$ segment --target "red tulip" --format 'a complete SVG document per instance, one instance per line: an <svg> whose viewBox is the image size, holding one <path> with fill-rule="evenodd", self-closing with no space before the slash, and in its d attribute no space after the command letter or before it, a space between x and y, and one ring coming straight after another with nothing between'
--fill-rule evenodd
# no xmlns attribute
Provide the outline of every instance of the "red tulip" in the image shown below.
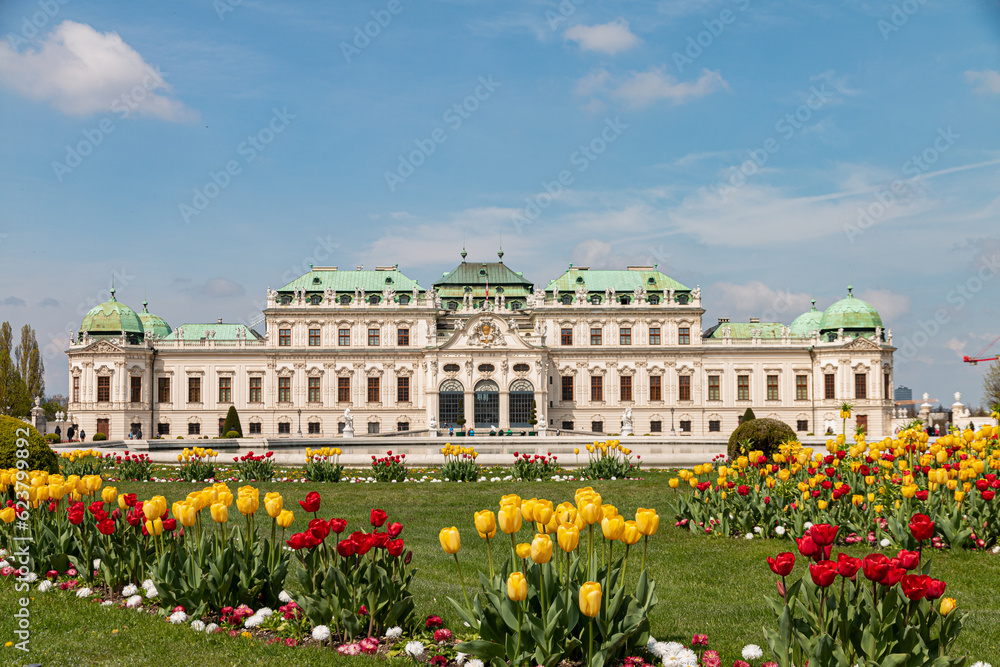
<svg viewBox="0 0 1000 667"><path fill-rule="evenodd" d="M370 520L372 526L377 527L381 527L385 523L387 518L387 514L384 510L378 509L371 509Z"/></svg>
<svg viewBox="0 0 1000 667"><path fill-rule="evenodd" d="M926 596L928 587L932 579L926 575L904 575L901 580L903 591L907 598L912 601L916 601L922 599Z"/></svg>
<svg viewBox="0 0 1000 667"><path fill-rule="evenodd" d="M914 570L919 564L920 554L915 551L900 550L896 558L897 558L900 567L907 570Z"/></svg>
<svg viewBox="0 0 1000 667"><path fill-rule="evenodd" d="M930 539L934 534L935 524L927 515L921 514L915 514L912 518L909 527L913 538L920 542Z"/></svg>
<svg viewBox="0 0 1000 667"><path fill-rule="evenodd" d="M840 526L833 526L829 524L819 524L811 527L809 531L809 535L814 543L819 547L823 547L831 545L835 542Z"/></svg>
<svg viewBox="0 0 1000 667"><path fill-rule="evenodd" d="M347 522L343 519L335 518L331 518L328 524L331 531L339 535L341 533L346 529Z"/></svg>
<svg viewBox="0 0 1000 667"><path fill-rule="evenodd" d="M291 535L289 540L286 541L287 545L293 550L299 550L305 547L305 533L296 533Z"/></svg>
<svg viewBox="0 0 1000 667"><path fill-rule="evenodd" d="M775 558L768 557L767 561L770 568L776 575L784 577L791 573L794 567L795 561L795 554L788 552L781 553Z"/></svg>
<svg viewBox="0 0 1000 667"><path fill-rule="evenodd" d="M304 501L299 501L300 506L302 507L304 511L314 513L318 512L321 500L320 496L318 492L313 491L308 493Z"/></svg>
<svg viewBox="0 0 1000 667"><path fill-rule="evenodd" d="M925 597L929 600L934 600L940 598L944 593L946 587L946 583L940 580L933 579L927 584Z"/></svg>
<svg viewBox="0 0 1000 667"><path fill-rule="evenodd" d="M853 580L857 572L861 569L862 565L861 559L851 557L843 553L839 553L837 561L838 571L840 575L846 579Z"/></svg>
<svg viewBox="0 0 1000 667"><path fill-rule="evenodd" d="M101 534L106 535L110 535L114 533L115 529L115 522L110 519L104 519L98 523L98 529Z"/></svg>
<svg viewBox="0 0 1000 667"><path fill-rule="evenodd" d="M354 542L349 539L343 539L337 545L337 551L339 555L346 558L355 554L356 552L356 546Z"/></svg>
<svg viewBox="0 0 1000 667"><path fill-rule="evenodd" d="M805 537L797 538L796 541L798 548L802 556L811 559L817 556L821 552L810 535L806 535Z"/></svg>
<svg viewBox="0 0 1000 667"><path fill-rule="evenodd" d="M388 525L387 529L388 534L393 538L396 538L402 532L403 528L401 523L396 522Z"/></svg>
<svg viewBox="0 0 1000 667"><path fill-rule="evenodd" d="M887 587L891 587L898 583L906 573L905 569L897 567L889 568L886 573L878 583L879 583Z"/></svg>
<svg viewBox="0 0 1000 667"><path fill-rule="evenodd" d="M72 506L68 511L68 519L71 524L76 525L81 524L84 518L84 511L82 507L76 506Z"/></svg>
<svg viewBox="0 0 1000 667"><path fill-rule="evenodd" d="M995 492L991 490L987 490L982 492L982 496L985 501L992 501L995 496Z"/></svg>
<svg viewBox="0 0 1000 667"><path fill-rule="evenodd" d="M862 561L862 568L865 577L872 581L878 581L882 579L891 567L891 563L886 555L879 553L873 553L864 557Z"/></svg>
<svg viewBox="0 0 1000 667"><path fill-rule="evenodd" d="M136 506L137 502L137 493L128 493L124 495L124 500L127 507L131 508Z"/></svg>
<svg viewBox="0 0 1000 667"><path fill-rule="evenodd" d="M397 539L388 542L386 546L388 554L392 557L399 557L403 553L404 543L403 539Z"/></svg>
<svg viewBox="0 0 1000 667"><path fill-rule="evenodd" d="M305 547L309 549L313 549L318 546L322 543L322 539L318 537L311 528L309 531L303 534L304 539Z"/></svg>
<svg viewBox="0 0 1000 667"><path fill-rule="evenodd" d="M838 574L838 564L829 560L824 560L816 563L809 564L810 572L813 582L818 586L825 588L833 584Z"/></svg>
<svg viewBox="0 0 1000 667"><path fill-rule="evenodd" d="M177 521L173 518L169 518L162 521L162 526L164 531L171 532L175 530L177 526Z"/></svg>
<svg viewBox="0 0 1000 667"><path fill-rule="evenodd" d="M330 534L330 526L326 521L317 518L310 521L308 525L310 532L314 532L317 538L321 541L325 539Z"/></svg>

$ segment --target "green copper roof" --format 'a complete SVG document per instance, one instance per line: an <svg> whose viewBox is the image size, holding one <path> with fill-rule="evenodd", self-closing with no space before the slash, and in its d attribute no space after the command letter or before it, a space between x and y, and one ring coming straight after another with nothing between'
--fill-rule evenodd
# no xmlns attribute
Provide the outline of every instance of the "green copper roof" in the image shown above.
<svg viewBox="0 0 1000 667"><path fill-rule="evenodd" d="M714 326L705 332L705 337L715 339L723 339L722 328L728 325L731 329L730 337L734 339L749 339L753 337L753 330L761 330L761 339L780 339L782 329L785 325L781 323L722 323Z"/></svg>
<svg viewBox="0 0 1000 667"><path fill-rule="evenodd" d="M440 280L434 283L435 288L450 286L485 286L488 282L489 286L516 286L531 290L533 283L512 270L501 262L468 262L464 261L450 272L446 273Z"/></svg>
<svg viewBox="0 0 1000 667"><path fill-rule="evenodd" d="M158 316L148 312L148 302L144 300L142 313L137 314L143 326L144 331L151 332L157 337L165 337L171 333L171 329L167 322Z"/></svg>
<svg viewBox="0 0 1000 667"><path fill-rule="evenodd" d="M819 327L822 332L835 331L842 328L848 331L865 330L873 331L877 327L882 327L883 323L877 311L869 304L853 296L852 287L848 286L848 297L833 303L824 313Z"/></svg>
<svg viewBox="0 0 1000 667"><path fill-rule="evenodd" d="M115 291L112 287L111 294L111 300L94 307L86 314L80 327L80 331L92 334L121 334L122 332L143 335L144 331L143 325L139 317L134 310L116 300Z"/></svg>
<svg viewBox="0 0 1000 667"><path fill-rule="evenodd" d="M335 268L313 268L307 273L277 290L279 292L291 292L296 289L304 289L308 293L316 292L321 293L330 288L339 293L354 293L355 289L364 289L367 293L378 292L390 288L397 292L412 292L414 287L420 288L417 282L401 273L397 268L369 270L350 270L342 271Z"/></svg>
<svg viewBox="0 0 1000 667"><path fill-rule="evenodd" d="M665 291L673 288L677 292L690 292L689 288L653 268L635 268L627 270L592 270L585 268L570 267L563 275L549 282L546 292L556 288L561 292L574 292L580 284L584 284L588 292L599 292L603 294L608 288L614 288L616 293L631 292L642 285L647 291Z"/></svg>
<svg viewBox="0 0 1000 667"><path fill-rule="evenodd" d="M242 337L252 341L262 339L259 335L244 324L212 322L214 323L186 323L173 330L170 334L166 336L166 340L200 341L206 338L206 331L215 333L213 340L238 340L238 332L242 332Z"/></svg>
<svg viewBox="0 0 1000 667"><path fill-rule="evenodd" d="M791 326L792 334L798 336L807 336L813 332L820 330L820 323L823 316L823 312L816 309L815 305L816 301L813 298L811 310L804 313L799 316L792 322Z"/></svg>

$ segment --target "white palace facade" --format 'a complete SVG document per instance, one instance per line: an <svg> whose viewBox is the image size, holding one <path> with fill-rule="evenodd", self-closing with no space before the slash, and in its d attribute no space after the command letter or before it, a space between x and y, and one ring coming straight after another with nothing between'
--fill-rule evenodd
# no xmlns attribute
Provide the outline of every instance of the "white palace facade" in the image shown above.
<svg viewBox="0 0 1000 667"><path fill-rule="evenodd" d="M69 348L69 411L88 437L100 432L115 440L140 432L145 437L215 437L230 406L237 407L245 436L336 438L342 433L349 408L357 435L437 429L445 435L464 419L464 429L567 432L598 436L621 432L624 413L629 409L635 435L690 437L729 436L746 409L784 421L803 435L840 427L839 406L846 401L855 404L854 419L876 437L889 431L892 414L892 341L874 308L850 294L823 311L814 308L788 324L756 321L704 324L700 288L690 289L648 265L612 271L575 267L539 288L502 262L468 262L463 250L462 263L427 290L392 266L350 270L319 266L278 290L268 289L262 334L240 323L189 323L173 328L146 309L136 312L114 298L89 311Z"/></svg>

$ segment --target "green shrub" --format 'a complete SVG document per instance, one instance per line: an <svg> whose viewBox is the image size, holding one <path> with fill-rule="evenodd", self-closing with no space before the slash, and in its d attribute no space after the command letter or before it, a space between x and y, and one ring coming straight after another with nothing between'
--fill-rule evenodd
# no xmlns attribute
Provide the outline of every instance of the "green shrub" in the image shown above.
<svg viewBox="0 0 1000 667"><path fill-rule="evenodd" d="M797 439L795 433L790 426L779 420L768 418L747 420L732 432L728 444L728 454L731 460L745 453L741 449L745 446L747 451L754 450L762 451L765 456L769 457L778 450L778 446L784 442Z"/></svg>
<svg viewBox="0 0 1000 667"><path fill-rule="evenodd" d="M240 438L242 437L240 433L234 430L226 432L224 437L230 439L236 438Z"/></svg>
<svg viewBox="0 0 1000 667"><path fill-rule="evenodd" d="M16 418L0 414L0 469L7 469L17 467L18 438L26 438L28 442L28 470L44 470L52 474L59 474L58 458L46 442L45 438L31 425Z"/></svg>
<svg viewBox="0 0 1000 667"><path fill-rule="evenodd" d="M46 440L51 443L56 444L61 442L60 436L54 433L50 433L45 436Z"/></svg>
<svg viewBox="0 0 1000 667"><path fill-rule="evenodd" d="M755 419L755 415L751 408L748 407L743 416L743 423L750 421Z"/></svg>
<svg viewBox="0 0 1000 667"><path fill-rule="evenodd" d="M236 407L231 405L228 410L223 426L222 432L227 435L224 437L242 437L242 428ZM231 435L234 431L237 435L235 436Z"/></svg>
<svg viewBox="0 0 1000 667"><path fill-rule="evenodd" d="M106 441L107 439L107 435L103 433L97 433L93 436L92 440L96 442L99 441Z"/></svg>

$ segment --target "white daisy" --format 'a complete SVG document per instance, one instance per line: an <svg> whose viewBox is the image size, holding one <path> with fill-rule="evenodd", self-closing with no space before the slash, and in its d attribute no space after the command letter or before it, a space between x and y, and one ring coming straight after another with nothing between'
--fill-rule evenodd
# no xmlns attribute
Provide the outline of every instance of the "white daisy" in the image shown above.
<svg viewBox="0 0 1000 667"><path fill-rule="evenodd" d="M974 667L992 667L992 665L991 664L984 661L978 661L971 666Z"/></svg>
<svg viewBox="0 0 1000 667"><path fill-rule="evenodd" d="M748 533L744 536L746 540L750 540L754 539L754 534L752 533Z"/></svg>
<svg viewBox="0 0 1000 667"><path fill-rule="evenodd" d="M814 525L810 522L805 522L804 527L805 530L808 531Z"/></svg>
<svg viewBox="0 0 1000 667"><path fill-rule="evenodd" d="M760 646L753 644L745 646L742 650L742 656L744 660L749 661L757 660L763 657L763 652Z"/></svg>
<svg viewBox="0 0 1000 667"><path fill-rule="evenodd" d="M0 569L7 567L11 567L9 561L5 560L0 560Z"/></svg>
<svg viewBox="0 0 1000 667"><path fill-rule="evenodd" d="M259 626L263 622L263 618L257 615L253 615L245 619L244 624L245 628L253 628Z"/></svg>
<svg viewBox="0 0 1000 667"><path fill-rule="evenodd" d="M88 587L84 587L77 590L76 595L79 598L89 597L92 593L92 590Z"/></svg>
<svg viewBox="0 0 1000 667"><path fill-rule="evenodd" d="M104 607L113 605L115 601L109 600L105 600L100 603L100 606Z"/></svg>
<svg viewBox="0 0 1000 667"><path fill-rule="evenodd" d="M28 583L32 583L37 580L38 576L35 572L29 572L21 577L20 581Z"/></svg>
<svg viewBox="0 0 1000 667"><path fill-rule="evenodd" d="M205 632L210 634L216 631L219 627L217 624L213 623L209 623L209 624L205 626Z"/></svg>
<svg viewBox="0 0 1000 667"><path fill-rule="evenodd" d="M197 620L192 621L190 625L191 629L197 632L201 632L205 630L206 625L203 621L195 619Z"/></svg>
<svg viewBox="0 0 1000 667"><path fill-rule="evenodd" d="M402 634L402 627L396 626L391 628L387 629L385 635L387 639L394 640L398 639Z"/></svg>
<svg viewBox="0 0 1000 667"><path fill-rule="evenodd" d="M50 580L45 580L39 584L38 589L39 592L47 592L52 588L53 584Z"/></svg>
<svg viewBox="0 0 1000 667"><path fill-rule="evenodd" d="M129 584L123 588L121 592L124 597L130 597L138 592L138 587L133 584Z"/></svg>
<svg viewBox="0 0 1000 667"><path fill-rule="evenodd" d="M891 543L891 541L887 538L883 538L880 542L880 546L884 548L889 547Z"/></svg>
<svg viewBox="0 0 1000 667"><path fill-rule="evenodd" d="M154 598L158 596L158 592L154 585L146 589L146 597L150 599Z"/></svg>
<svg viewBox="0 0 1000 667"><path fill-rule="evenodd" d="M153 581L150 579L146 579L141 584L142 588L147 590L152 587L154 586Z"/></svg>
<svg viewBox="0 0 1000 667"><path fill-rule="evenodd" d="M168 619L169 622L173 624L177 624L186 623L188 616L185 612L181 611L177 611L172 613Z"/></svg>
<svg viewBox="0 0 1000 667"><path fill-rule="evenodd" d="M270 616L274 613L272 609L268 607L262 607L255 614L263 619Z"/></svg>
<svg viewBox="0 0 1000 667"><path fill-rule="evenodd" d="M456 656L456 663L460 665L464 663L467 658L467 654L459 652Z"/></svg>
<svg viewBox="0 0 1000 667"><path fill-rule="evenodd" d="M291 602L292 598L288 592L283 590L279 595L279 601L286 603Z"/></svg>
<svg viewBox="0 0 1000 667"><path fill-rule="evenodd" d="M322 642L326 641L330 636L331 634L329 626L321 625L313 628L312 633L312 637L316 640Z"/></svg>
<svg viewBox="0 0 1000 667"><path fill-rule="evenodd" d="M467 667L484 667L484 663L479 659L473 659L466 662Z"/></svg>
<svg viewBox="0 0 1000 667"><path fill-rule="evenodd" d="M405 649L406 654L416 659L418 659L424 655L424 645L419 641L410 641L405 645ZM471 660L469 664L471 665Z"/></svg>
<svg viewBox="0 0 1000 667"><path fill-rule="evenodd" d="M779 536L783 536L784 535L786 531L785 527L781 526L777 526L774 530L775 534Z"/></svg>
<svg viewBox="0 0 1000 667"><path fill-rule="evenodd" d="M99 569L101 564L101 560L99 559L95 559L92 564L93 564L93 569L95 570Z"/></svg>
<svg viewBox="0 0 1000 667"><path fill-rule="evenodd" d="M142 596L137 594L130 597L126 600L126 607L131 608L135 607L141 604L142 600Z"/></svg>

